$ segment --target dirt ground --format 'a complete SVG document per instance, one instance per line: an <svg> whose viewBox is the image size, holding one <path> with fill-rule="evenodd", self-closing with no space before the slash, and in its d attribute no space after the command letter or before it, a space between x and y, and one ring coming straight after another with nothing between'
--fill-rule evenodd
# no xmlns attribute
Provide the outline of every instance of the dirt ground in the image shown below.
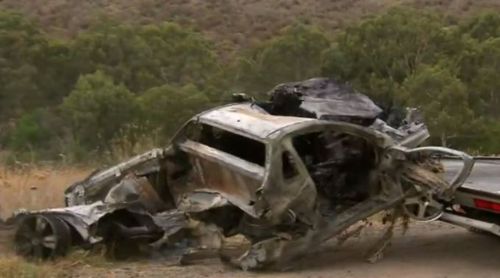
<svg viewBox="0 0 500 278"><path fill-rule="evenodd" d="M427 278L462 277L499 277L500 273L499 255L500 251L500 239L484 234L476 234L461 228L442 223L420 223L412 224L406 236L397 232L383 259L373 264L364 261L364 255L367 250L380 236L381 231L377 228L367 228L359 238L352 238L341 246L337 246L335 241L329 242L305 258L295 261L290 265L291 269L283 271L245 272L231 268L222 264L218 259L207 259L190 266L179 266L161 259L151 259L131 262L109 263L98 266L80 264L69 267L66 273L69 277L185 277L281 277L286 278L307 277L364 278L395 278L403 277L412 278L423 277ZM9 250L5 231L0 239L0 254Z"/></svg>

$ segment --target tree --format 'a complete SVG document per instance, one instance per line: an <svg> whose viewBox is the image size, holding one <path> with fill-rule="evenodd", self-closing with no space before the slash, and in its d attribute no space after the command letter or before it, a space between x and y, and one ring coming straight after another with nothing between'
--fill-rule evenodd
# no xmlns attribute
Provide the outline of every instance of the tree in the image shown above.
<svg viewBox="0 0 500 278"><path fill-rule="evenodd" d="M448 69L437 66L423 66L418 69L416 73L403 82L403 91L400 97L404 103L412 107L417 107L421 109L424 114L426 122L430 129L431 134L439 137L443 146L447 145L448 139L464 134L474 121L474 112L469 108L468 101L468 96L465 85L451 72Z"/></svg>
<svg viewBox="0 0 500 278"><path fill-rule="evenodd" d="M283 30L282 34L266 42L252 50L238 61L236 82L241 85L246 92L253 93L263 93L280 83L292 81L297 81L309 78L316 77L320 74L321 57L321 53L330 46L330 42L327 36L316 27L298 23Z"/></svg>
<svg viewBox="0 0 500 278"><path fill-rule="evenodd" d="M500 105L500 79L498 74L500 71L500 37L498 38L491 38L481 42L474 43L468 51L462 54L460 65L460 78L466 83L471 94L470 102L474 109L479 114L492 117L495 119L500 119L500 112L498 108Z"/></svg>
<svg viewBox="0 0 500 278"><path fill-rule="evenodd" d="M57 158L61 151L61 142L63 138L64 127L62 119L54 108L37 108L32 111L24 113L21 117L14 122L8 134L7 142L7 146L9 150L15 151L16 159L22 160L25 159L52 159Z"/></svg>
<svg viewBox="0 0 500 278"><path fill-rule="evenodd" d="M134 95L122 84L116 85L111 78L100 71L95 72L96 73L81 76L69 96L65 98L61 106L62 110L74 137L79 143L91 150L97 148L104 149L109 148L111 140L118 135L122 135L122 131L129 125L133 123L137 116L138 107Z"/></svg>
<svg viewBox="0 0 500 278"><path fill-rule="evenodd" d="M455 35L454 29L447 28L436 14L409 9L396 8L378 16L363 21L359 24L349 28L337 38L336 43L324 53L322 71L323 75L334 76L342 80L353 82L360 90L367 93L384 106L392 106L393 100L401 84L423 64L437 64L447 59L461 48L460 36Z"/></svg>
<svg viewBox="0 0 500 278"><path fill-rule="evenodd" d="M130 90L137 93L164 84L182 84L193 83L201 86L218 68L216 56L209 41L200 34L171 23L165 23L160 25L132 26L108 23L84 33L77 37L74 45L75 55L80 62L80 72L89 73L99 69L109 75L117 82L125 84Z"/></svg>
<svg viewBox="0 0 500 278"><path fill-rule="evenodd" d="M160 139L165 143L168 138L187 120L194 115L210 105L209 101L205 93L200 91L195 85L189 84L182 87L172 86L168 85L152 88L142 94L139 98L139 103L141 107L143 127L147 128L148 132L151 133L155 130L159 130Z"/></svg>
<svg viewBox="0 0 500 278"><path fill-rule="evenodd" d="M10 147L20 151L23 150L27 150L38 147L42 146L49 136L50 132L40 121L43 116L44 111L38 109L30 113L25 114L17 121L16 126L10 137Z"/></svg>
<svg viewBox="0 0 500 278"><path fill-rule="evenodd" d="M496 38L500 37L500 15L496 12L487 12L472 18L465 23L461 25L460 29L461 33L466 34L477 40L482 41L492 38Z"/></svg>
<svg viewBox="0 0 500 278"><path fill-rule="evenodd" d="M153 25L145 26L140 29L140 36L144 39L151 49L154 55L148 66L157 69L156 75L160 82L155 85L172 84L181 85L192 84L203 87L206 81L219 71L219 66L212 42L203 37L203 35L199 33L172 23L164 23L159 25Z"/></svg>
<svg viewBox="0 0 500 278"><path fill-rule="evenodd" d="M0 12L0 131L0 140L7 142L10 147L20 151L30 147L46 150L48 143L56 133L47 131L57 130L59 128L50 126L53 118L57 118L50 107L54 107L60 104L64 96L68 95L79 74L71 67L73 60L67 42L48 40L37 25L18 14L9 12Z"/></svg>
<svg viewBox="0 0 500 278"><path fill-rule="evenodd" d="M20 15L15 13L0 11L0 121L5 121L12 118L16 118L26 110L33 109L42 98L40 90L36 81L36 77L39 71L32 61L46 41L35 25L24 18Z"/></svg>
<svg viewBox="0 0 500 278"><path fill-rule="evenodd" d="M46 44L43 44L34 58L33 64L38 70L36 77L36 82L41 94L42 98L37 100L37 105L42 107L47 106L53 107L59 105L62 101L72 90L80 74L78 67L78 59L73 52L71 43L67 41L49 39Z"/></svg>

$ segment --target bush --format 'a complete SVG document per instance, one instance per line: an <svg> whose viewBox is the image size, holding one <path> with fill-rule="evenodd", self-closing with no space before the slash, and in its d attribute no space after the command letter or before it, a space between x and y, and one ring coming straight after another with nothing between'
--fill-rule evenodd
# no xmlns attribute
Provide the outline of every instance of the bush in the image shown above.
<svg viewBox="0 0 500 278"><path fill-rule="evenodd" d="M292 81L296 81L316 77L320 74L321 66L321 53L330 46L330 41L324 32L313 26L297 23L283 30L282 34L274 38L251 50L239 60L236 79L237 84L247 93L258 94L262 95L273 87L280 83Z"/></svg>
<svg viewBox="0 0 500 278"><path fill-rule="evenodd" d="M80 77L74 89L69 96L65 98L61 107L76 144L80 144L88 150L96 149L103 150L107 149L112 139L113 139L137 119L138 111L138 107L134 95L122 84L116 85L111 78L100 71Z"/></svg>
<svg viewBox="0 0 500 278"><path fill-rule="evenodd" d="M152 133L158 132L159 138L161 143L165 144L170 136L186 121L197 113L210 106L210 102L206 94L194 85L189 84L182 87L178 87L166 85L158 87L152 88L142 94L139 98L142 114L142 126L146 128L145 132Z"/></svg>

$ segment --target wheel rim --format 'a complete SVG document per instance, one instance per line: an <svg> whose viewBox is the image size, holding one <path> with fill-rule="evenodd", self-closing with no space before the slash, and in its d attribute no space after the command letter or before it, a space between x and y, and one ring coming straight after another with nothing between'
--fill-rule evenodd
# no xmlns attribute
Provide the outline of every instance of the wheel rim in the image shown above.
<svg viewBox="0 0 500 278"><path fill-rule="evenodd" d="M49 215L33 215L23 218L16 232L15 239L16 249L18 254L27 258L46 259L53 258L57 256L64 255L69 248L71 239L68 225L66 223L55 216Z"/></svg>
<svg viewBox="0 0 500 278"><path fill-rule="evenodd" d="M433 198L429 193L425 195L417 196L406 199L403 206L406 214L412 218L418 221L427 222L436 220L440 218L443 212L443 206Z"/></svg>

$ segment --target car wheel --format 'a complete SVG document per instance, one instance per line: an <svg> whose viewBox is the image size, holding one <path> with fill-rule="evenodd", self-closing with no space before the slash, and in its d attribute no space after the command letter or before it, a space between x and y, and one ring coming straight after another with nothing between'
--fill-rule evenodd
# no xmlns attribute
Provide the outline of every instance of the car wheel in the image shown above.
<svg viewBox="0 0 500 278"><path fill-rule="evenodd" d="M434 199L431 194L423 194L425 195L416 196L405 199L403 206L404 211L406 215L413 219L417 221L424 222L429 222L437 220L442 215L443 211L443 205Z"/></svg>
<svg viewBox="0 0 500 278"><path fill-rule="evenodd" d="M24 217L21 219L15 234L15 247L18 254L24 257L28 258L44 260L55 258L66 254L71 244L71 232L68 224L56 216L52 215L30 215Z"/></svg>

